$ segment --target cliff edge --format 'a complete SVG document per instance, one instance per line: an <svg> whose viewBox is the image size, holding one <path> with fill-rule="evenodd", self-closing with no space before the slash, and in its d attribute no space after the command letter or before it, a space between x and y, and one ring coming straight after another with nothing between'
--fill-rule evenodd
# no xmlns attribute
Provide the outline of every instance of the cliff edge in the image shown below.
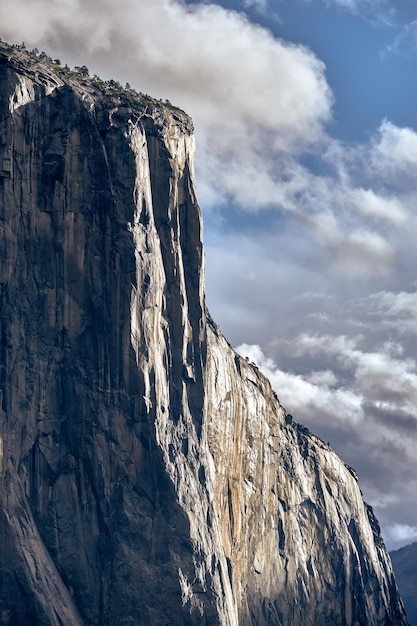
<svg viewBox="0 0 417 626"><path fill-rule="evenodd" d="M184 112L114 83L88 78L85 71L71 72L51 60L0 43L0 441L2 445L0 485L0 617L3 624L46 626L220 625L225 626L403 626L407 624L388 556L372 511L363 501L354 474L330 448L287 415L262 373L235 353L205 310L201 217L196 197L193 168L194 142L192 122Z"/></svg>

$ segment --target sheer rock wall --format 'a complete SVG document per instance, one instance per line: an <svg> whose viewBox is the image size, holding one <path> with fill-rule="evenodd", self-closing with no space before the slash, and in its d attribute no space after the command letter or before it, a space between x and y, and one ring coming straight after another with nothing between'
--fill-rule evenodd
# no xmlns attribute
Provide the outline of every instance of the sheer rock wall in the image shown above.
<svg viewBox="0 0 417 626"><path fill-rule="evenodd" d="M178 109L113 85L68 73L52 63L0 44L0 328L1 334L0 615L5 623L16 625L189 625L398 626L407 624L376 520L363 501L354 475L329 448L286 414L264 376L235 353L205 310L201 222L193 175L194 136L190 118Z"/></svg>

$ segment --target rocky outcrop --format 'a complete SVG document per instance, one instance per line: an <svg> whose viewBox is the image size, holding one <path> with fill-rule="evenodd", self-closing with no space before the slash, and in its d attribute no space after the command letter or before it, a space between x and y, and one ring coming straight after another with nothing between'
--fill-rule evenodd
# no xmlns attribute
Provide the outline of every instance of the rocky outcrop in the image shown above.
<svg viewBox="0 0 417 626"><path fill-rule="evenodd" d="M354 473L324 444L286 414L267 381L256 368L234 352L205 310L201 220L195 193L193 166L194 139L191 121L182 111L116 85L69 72L52 62L0 44L0 284L1 364L0 616L6 625L187 625L398 626L407 624L386 552L372 511L363 503Z"/></svg>

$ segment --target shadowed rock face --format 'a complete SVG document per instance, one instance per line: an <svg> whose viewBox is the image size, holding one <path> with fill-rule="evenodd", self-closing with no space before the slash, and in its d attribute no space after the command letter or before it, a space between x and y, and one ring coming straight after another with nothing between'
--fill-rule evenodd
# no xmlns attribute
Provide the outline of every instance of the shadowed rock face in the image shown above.
<svg viewBox="0 0 417 626"><path fill-rule="evenodd" d="M286 414L262 373L233 351L205 310L201 218L195 194L193 167L194 140L191 121L183 112L143 96L77 76L0 43L0 293L1 365L0 618L7 625L167 626L171 625L276 626L397 626L407 624L377 522L362 498L352 471L329 448Z"/></svg>

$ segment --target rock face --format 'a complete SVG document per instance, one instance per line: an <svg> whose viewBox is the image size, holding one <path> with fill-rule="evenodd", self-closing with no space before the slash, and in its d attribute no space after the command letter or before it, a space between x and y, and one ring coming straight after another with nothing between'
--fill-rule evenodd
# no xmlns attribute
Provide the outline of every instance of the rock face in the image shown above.
<svg viewBox="0 0 417 626"><path fill-rule="evenodd" d="M16 626L200 625L245 626L398 626L407 624L390 565L373 512L364 504L354 474L330 448L287 415L266 380L257 369L235 353L205 310L201 223L193 178L193 131L190 119L177 109L107 83L70 73L50 61L0 44L0 316L1 334L0 623Z"/></svg>

